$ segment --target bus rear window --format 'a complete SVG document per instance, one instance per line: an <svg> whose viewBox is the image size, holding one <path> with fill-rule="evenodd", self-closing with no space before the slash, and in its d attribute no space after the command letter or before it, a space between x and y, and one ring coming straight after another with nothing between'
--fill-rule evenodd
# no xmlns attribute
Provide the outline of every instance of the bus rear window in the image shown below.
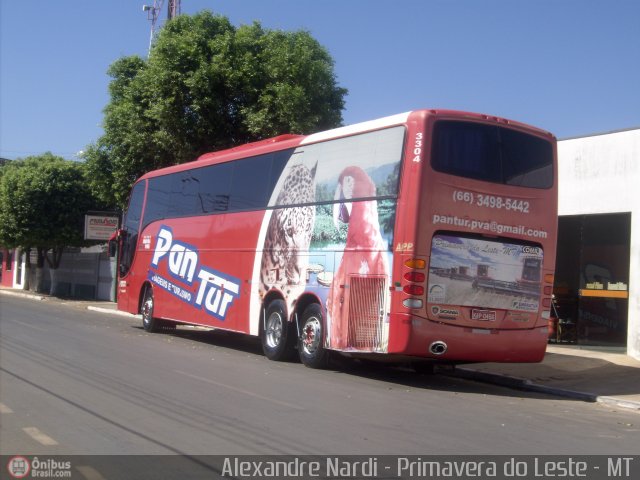
<svg viewBox="0 0 640 480"><path fill-rule="evenodd" d="M504 127L468 122L443 120L435 123L433 135L433 142L431 163L434 170L458 176L496 183L533 188L550 188L553 184L553 152L551 143L541 138Z"/></svg>

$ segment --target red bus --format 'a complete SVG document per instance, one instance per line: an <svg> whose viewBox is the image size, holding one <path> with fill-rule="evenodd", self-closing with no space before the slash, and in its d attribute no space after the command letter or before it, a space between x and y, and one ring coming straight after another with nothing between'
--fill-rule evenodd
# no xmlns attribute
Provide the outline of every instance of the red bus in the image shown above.
<svg viewBox="0 0 640 480"><path fill-rule="evenodd" d="M147 173L134 184L119 236L120 248L118 294L118 309L142 315L144 329L154 331L179 324L200 325L260 336L265 356L275 361L297 354L306 366L324 367L330 350L354 356L433 359L442 362L540 362L546 349L556 247L557 209L556 139L550 133L516 122L487 115L441 110L420 110L306 136L287 135L204 155L192 162Z"/></svg>

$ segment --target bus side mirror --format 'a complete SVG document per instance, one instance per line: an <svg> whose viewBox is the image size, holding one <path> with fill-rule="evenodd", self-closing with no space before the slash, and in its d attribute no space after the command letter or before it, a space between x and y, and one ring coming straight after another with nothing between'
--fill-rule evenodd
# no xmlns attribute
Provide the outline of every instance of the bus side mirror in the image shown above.
<svg viewBox="0 0 640 480"><path fill-rule="evenodd" d="M110 238L108 242L108 253L110 258L116 257L117 256L118 246L120 241L121 235L122 230L117 230Z"/></svg>

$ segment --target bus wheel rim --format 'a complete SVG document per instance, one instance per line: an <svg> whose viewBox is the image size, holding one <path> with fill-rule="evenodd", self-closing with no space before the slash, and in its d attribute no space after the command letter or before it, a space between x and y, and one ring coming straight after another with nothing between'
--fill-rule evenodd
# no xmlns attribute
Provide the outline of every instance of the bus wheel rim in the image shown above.
<svg viewBox="0 0 640 480"><path fill-rule="evenodd" d="M321 340L321 325L320 320L316 317L311 317L305 323L302 330L302 346L305 354L312 355L317 351Z"/></svg>
<svg viewBox="0 0 640 480"><path fill-rule="evenodd" d="M283 325L283 321L282 317L278 312L274 312L269 316L267 320L265 336L267 345L271 348L275 348L280 345L282 337Z"/></svg>
<svg viewBox="0 0 640 480"><path fill-rule="evenodd" d="M143 308L142 315L144 323L147 324L151 321L151 317L153 308L153 299L151 298L147 298L143 305Z"/></svg>

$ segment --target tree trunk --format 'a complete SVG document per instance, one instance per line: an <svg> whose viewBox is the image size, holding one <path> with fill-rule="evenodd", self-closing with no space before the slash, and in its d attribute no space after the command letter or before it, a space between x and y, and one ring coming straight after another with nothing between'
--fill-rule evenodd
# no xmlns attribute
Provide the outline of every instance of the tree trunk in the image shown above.
<svg viewBox="0 0 640 480"><path fill-rule="evenodd" d="M64 248L63 246L59 246L51 248L51 257L49 254L48 249L44 251L45 260L49 266L49 270L51 283L50 290L50 295L54 296L58 295L58 268L60 264L61 259Z"/></svg>
<svg viewBox="0 0 640 480"><path fill-rule="evenodd" d="M56 296L60 293L58 287L58 277L59 277L57 269L50 268L49 270L50 280L50 287L49 294L52 296Z"/></svg>
<svg viewBox="0 0 640 480"><path fill-rule="evenodd" d="M35 291L38 293L44 293L44 274L45 254L45 250L41 247L37 247L37 261L36 265L35 286Z"/></svg>
<svg viewBox="0 0 640 480"><path fill-rule="evenodd" d="M28 247L20 251L19 261L23 253L25 256L25 267L23 289L27 291L30 290L31 265L30 258L31 248Z"/></svg>

